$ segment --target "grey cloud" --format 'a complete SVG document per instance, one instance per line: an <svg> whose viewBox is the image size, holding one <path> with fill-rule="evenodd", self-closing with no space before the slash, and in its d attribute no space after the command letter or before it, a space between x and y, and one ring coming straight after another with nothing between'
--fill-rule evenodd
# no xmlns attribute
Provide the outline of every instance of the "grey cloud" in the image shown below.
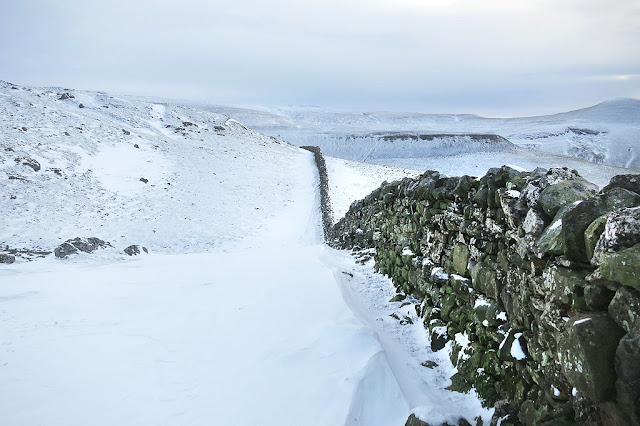
<svg viewBox="0 0 640 426"><path fill-rule="evenodd" d="M612 97L635 96L640 92L640 80L632 78L597 78L593 76L631 76L640 74L640 8L632 1L535 0L530 2L447 0L403 0L295 1L291 0L183 1L58 1L8 0L5 5L6 24L0 28L4 42L0 48L0 78L33 85L60 85L90 89L196 99L224 103L310 103L358 108L411 109L433 112L470 112L507 115L552 111L562 108L584 106Z"/></svg>

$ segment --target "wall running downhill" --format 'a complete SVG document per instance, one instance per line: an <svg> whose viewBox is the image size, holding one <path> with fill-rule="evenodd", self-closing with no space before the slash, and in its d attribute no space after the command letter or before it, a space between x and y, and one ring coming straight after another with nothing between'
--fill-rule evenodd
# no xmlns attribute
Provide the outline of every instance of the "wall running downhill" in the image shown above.
<svg viewBox="0 0 640 426"><path fill-rule="evenodd" d="M521 172L505 166L488 172L484 177L446 177L430 170L416 178L386 183L362 200L355 202L346 215L332 228L331 245L344 249L375 248L376 269L392 278L398 290L421 300L417 307L430 336L431 348L435 351L448 348L456 370L450 389L465 393L474 387L486 406L496 407L493 423L537 425L587 424L592 425L640 425L640 175L616 175L608 186L601 190L567 168Z"/></svg>

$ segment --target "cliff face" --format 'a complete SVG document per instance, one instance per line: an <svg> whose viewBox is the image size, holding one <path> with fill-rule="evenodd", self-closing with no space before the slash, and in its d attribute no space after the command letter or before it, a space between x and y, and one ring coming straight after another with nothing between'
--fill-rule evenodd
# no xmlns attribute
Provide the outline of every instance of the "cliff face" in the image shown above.
<svg viewBox="0 0 640 426"><path fill-rule="evenodd" d="M640 175L618 175L601 191L570 169L556 169L521 172L504 167L490 170L484 177L445 177L429 170L417 178L385 184L351 207L347 215L334 226L330 243L339 248L375 248L376 269L392 278L399 291L420 297L419 311L430 334L432 350L447 348L458 371L452 378L451 390L464 391L474 387L486 405L496 407L495 419L504 418L501 424L640 424L640 368L637 363L640 347Z"/></svg>

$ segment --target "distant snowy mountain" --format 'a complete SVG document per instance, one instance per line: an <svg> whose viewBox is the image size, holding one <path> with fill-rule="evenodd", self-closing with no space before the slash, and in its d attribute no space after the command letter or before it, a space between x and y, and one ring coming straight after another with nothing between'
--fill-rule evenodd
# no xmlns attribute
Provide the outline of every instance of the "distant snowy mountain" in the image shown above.
<svg viewBox="0 0 640 426"><path fill-rule="evenodd" d="M261 108L251 109L216 107L208 106L207 108L233 116L263 133L289 140L295 144L318 144L331 155L347 159L363 159L354 157L352 143L354 138L362 138L364 134L369 133L368 140L363 145L368 153L367 161L376 162L383 158L389 158L388 149L381 149L381 144L391 141L377 138L375 133L386 132L394 133L445 134L461 135L480 134L500 135L518 147L574 157L596 163L640 170L640 99L617 99L575 111L545 116L506 119L486 118L468 114L446 114L442 115L392 112L338 112L316 107ZM412 147L413 159L418 156L431 157L438 146L433 144L434 139L429 139L430 144L421 155ZM486 152L484 144L469 144L466 150ZM404 167L416 167L409 163ZM403 166L397 162L392 165ZM553 163L553 158L547 158Z"/></svg>

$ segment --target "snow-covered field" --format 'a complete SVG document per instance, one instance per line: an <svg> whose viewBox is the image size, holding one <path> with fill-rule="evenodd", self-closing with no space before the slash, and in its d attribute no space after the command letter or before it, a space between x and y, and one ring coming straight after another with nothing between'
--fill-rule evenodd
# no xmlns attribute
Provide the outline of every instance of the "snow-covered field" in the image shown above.
<svg viewBox="0 0 640 426"><path fill-rule="evenodd" d="M454 423L460 417L489 419L491 412L481 408L475 396L445 391L452 368L445 353L430 353L425 332L412 306L388 302L395 292L389 280L374 273L370 264L358 266L349 253L335 251L322 244L317 173L310 153L250 130L227 116L169 103L151 103L103 94L57 89L30 89L4 83L0 85L0 179L4 180L0 200L3 216L0 244L15 248L50 250L66 238L95 236L111 242L114 247L57 260L54 256L0 266L0 423L9 425L216 424L253 425L341 424L402 425L413 409L429 421ZM382 182L417 173L388 167L327 159L333 195L339 212ZM129 243L149 247L150 254L129 258L121 252ZM393 312L414 319L413 324L396 321ZM421 366L424 361L436 361L434 369Z"/></svg>

